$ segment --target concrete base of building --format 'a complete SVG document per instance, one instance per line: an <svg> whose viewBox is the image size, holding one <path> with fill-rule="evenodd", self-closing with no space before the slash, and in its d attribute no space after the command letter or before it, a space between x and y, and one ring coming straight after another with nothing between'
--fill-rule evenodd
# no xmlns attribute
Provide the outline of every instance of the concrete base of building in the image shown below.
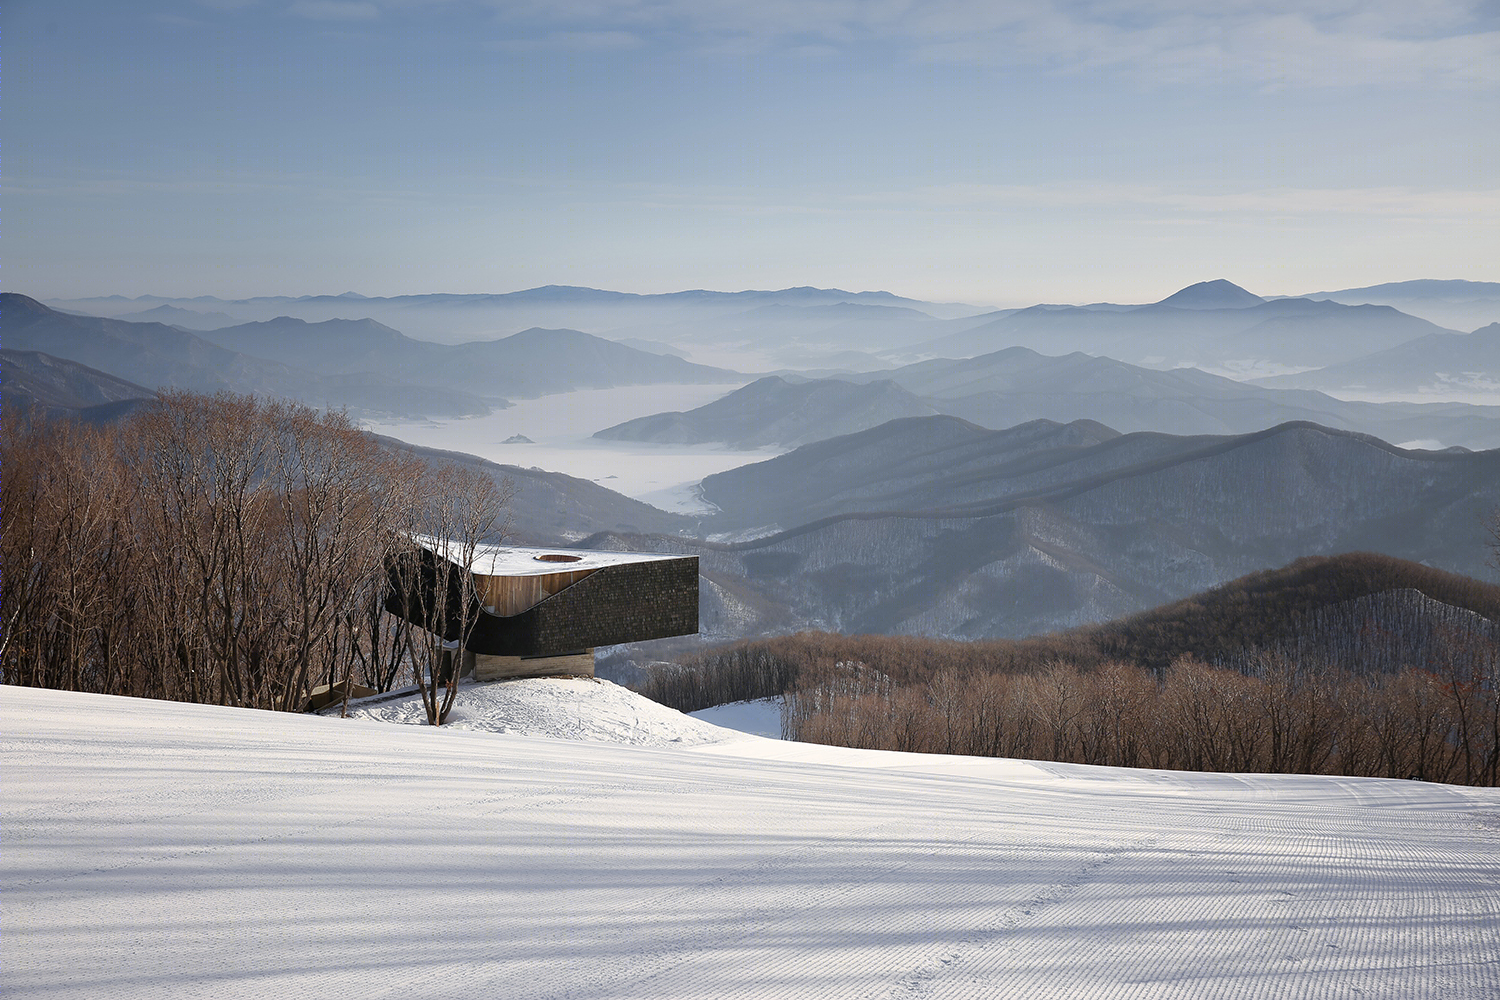
<svg viewBox="0 0 1500 1000"><path fill-rule="evenodd" d="M343 700L346 693L351 700L374 696L377 692L373 689L348 680L331 685L326 684L315 687L311 690L309 701L304 710L315 711L335 702Z"/></svg>
<svg viewBox="0 0 1500 1000"><path fill-rule="evenodd" d="M481 682L511 678L549 676L594 676L594 649L588 649L574 654L548 657L532 657L502 656L467 653L464 673Z"/></svg>

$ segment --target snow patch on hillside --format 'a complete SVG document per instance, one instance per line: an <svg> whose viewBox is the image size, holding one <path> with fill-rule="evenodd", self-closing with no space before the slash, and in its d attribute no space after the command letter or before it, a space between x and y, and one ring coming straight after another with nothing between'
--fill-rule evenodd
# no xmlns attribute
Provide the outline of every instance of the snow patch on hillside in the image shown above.
<svg viewBox="0 0 1500 1000"><path fill-rule="evenodd" d="M779 740L782 732L782 699L778 697L724 704L688 713L689 717L729 730Z"/></svg>
<svg viewBox="0 0 1500 1000"><path fill-rule="evenodd" d="M582 677L557 677L462 683L454 707L442 728L636 746L693 746L746 738L744 734L704 722L652 701L607 680ZM348 717L400 724L427 725L426 713L420 696L414 691L407 696L389 700L369 699L351 704ZM325 714L337 715L340 711L334 707Z"/></svg>

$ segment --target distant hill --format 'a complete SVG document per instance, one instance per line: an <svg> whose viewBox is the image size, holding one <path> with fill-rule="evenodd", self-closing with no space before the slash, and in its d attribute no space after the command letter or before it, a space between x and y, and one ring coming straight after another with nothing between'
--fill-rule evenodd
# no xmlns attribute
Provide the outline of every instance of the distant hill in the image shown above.
<svg viewBox="0 0 1500 1000"><path fill-rule="evenodd" d="M1357 671L1431 665L1432 647L1442 642L1445 628L1454 642L1479 641L1500 648L1500 585L1371 552L1299 559L1278 569L1251 574L1181 601L1078 632L1079 637L1095 648L1101 660L1117 659L1162 669L1180 655L1191 655L1206 662L1245 663L1247 654L1257 650L1288 652L1294 662L1321 659ZM1380 656L1372 656L1371 638L1386 639Z"/></svg>
<svg viewBox="0 0 1500 1000"><path fill-rule="evenodd" d="M66 416L87 421L110 420L125 415L157 396L153 391L96 369L40 352L0 349L0 370L3 374L3 388L0 397L7 408L39 409L48 417Z"/></svg>
<svg viewBox="0 0 1500 1000"><path fill-rule="evenodd" d="M414 446L393 438L376 435L386 447L414 454L426 460L458 464L481 471L498 481L508 477L518 488L511 508L513 540L521 544L553 545L569 543L598 532L674 534L692 529L695 519L667 512L615 492L590 481L543 470L496 463L469 454Z"/></svg>
<svg viewBox="0 0 1500 1000"><path fill-rule="evenodd" d="M646 691L685 711L703 707L712 691L739 688L741 698L774 696L796 688L806 673L837 663L853 664L897 686L929 683L940 670L968 678L994 672L1044 675L1059 663L1088 671L1116 662L1165 672L1181 657L1263 676L1274 685L1317 680L1329 669L1355 674L1396 673L1409 668L1441 674L1449 663L1469 665L1500 661L1500 585L1369 552L1302 558L1282 567L1250 574L1181 600L1119 619L1021 639L956 642L929 637L805 632L708 649L683 659L696 683L672 684L677 675L658 674Z"/></svg>
<svg viewBox="0 0 1500 1000"><path fill-rule="evenodd" d="M702 496L720 509L712 524L721 531L767 524L797 525L848 512L955 510L974 503L989 504L1004 497L1020 495L1072 475L1065 471L1080 455L1122 435L1091 420L1064 424L1042 419L995 432L951 416L937 416L895 420L858 433L817 442L778 457L709 476L700 485ZM1198 440L1154 435L1133 437L1128 458L1093 460L1090 473L1165 451L1193 447Z"/></svg>
<svg viewBox="0 0 1500 1000"><path fill-rule="evenodd" d="M828 437L856 431L902 417L935 414L937 408L886 380L860 385L834 379L809 381L793 384L778 376L767 376L693 411L664 413L631 420L595 433L594 437L607 440L679 444L721 442L736 448L754 448L770 445L795 446Z"/></svg>
<svg viewBox="0 0 1500 1000"><path fill-rule="evenodd" d="M447 344L496 339L531 328L578 330L618 340L655 341L726 366L758 371L836 366L813 360L843 351L900 352L903 360L978 355L1021 345L1050 355L1081 351L1159 367L1187 364L1218 368L1258 360L1296 366L1326 366L1435 333L1471 330L1500 320L1500 295L1486 282L1407 282L1298 297L1262 297L1219 278L1191 285L1158 302L1140 305L1101 303L1078 306L1041 305L996 311L975 305L921 301L886 293L809 288L731 292L696 290L650 295L553 285L500 294L438 294L379 297L354 295L268 296L236 300L117 296L56 301L60 308L119 318L166 306L183 312L137 316L201 328L203 314L223 314L237 323L270 321L284 315L314 323L334 319L370 319L414 337ZM1275 320L1255 334L1246 332L1266 320ZM759 350L761 360L736 360ZM726 349L709 354L706 345Z"/></svg>
<svg viewBox="0 0 1500 1000"><path fill-rule="evenodd" d="M1455 330L1473 330L1500 321L1500 282L1418 279L1340 290L1313 293L1302 297L1312 299L1325 299L1348 304L1384 304Z"/></svg>
<svg viewBox="0 0 1500 1000"><path fill-rule="evenodd" d="M969 359L935 359L868 376L842 375L851 382L873 377L889 379L946 412L995 429L1037 419L1065 422L1087 418L1125 432L1150 430L1181 434L1249 433L1283 422L1303 420L1400 442L1430 440L1476 448L1500 447L1500 408L1447 404L1379 404L1343 401L1314 391L1275 390L1190 369L1163 371L1078 352L1054 358L1020 347Z"/></svg>
<svg viewBox="0 0 1500 1000"><path fill-rule="evenodd" d="M640 294L556 285L498 294L439 294L375 297L346 294L295 297L269 296L238 300L144 296L132 299L116 296L55 301L61 308L114 317L164 305L197 312L218 311L234 317L236 322L267 321L283 315L315 322L331 319L369 318L416 336L449 344L479 339L493 339L533 327L574 329L595 333L675 342L672 337L659 337L652 331L680 324L715 326L721 318L769 306L785 306L800 310L848 304L886 310L910 310L928 317L948 318L983 313L984 308L960 304L923 302L880 291L851 292L838 289L796 288L726 292L691 290L661 294ZM825 318L824 327L836 321Z"/></svg>
<svg viewBox="0 0 1500 1000"><path fill-rule="evenodd" d="M203 394L225 391L292 398L317 407L344 407L365 414L455 416L488 413L488 404L461 390L417 386L398 378L367 374L328 377L276 361L231 350L188 331L162 323L139 323L59 313L28 297L13 292L0 294L6 344L12 349L39 351L83 364L144 387L185 389Z"/></svg>
<svg viewBox="0 0 1500 1000"><path fill-rule="evenodd" d="M446 345L413 339L375 320L329 320L313 323L287 316L264 322L245 324L205 333L205 337L232 349L254 353L323 374L351 375L366 373L438 387L442 386L504 404L506 397L531 397L579 389L662 383L739 382L737 373L693 364L680 357L651 353L578 331L532 329L498 340Z"/></svg>
<svg viewBox="0 0 1500 1000"><path fill-rule="evenodd" d="M433 346L414 340L387 326L369 319L334 319L313 323L283 315L268 321L233 325L200 333L205 339L234 351L267 358L320 374L343 374L355 372L393 372Z"/></svg>
<svg viewBox="0 0 1500 1000"><path fill-rule="evenodd" d="M1500 322L1468 334L1433 334L1393 348L1318 370L1254 380L1256 384L1276 388L1304 388L1336 393L1414 394L1428 392L1439 396L1444 392L1485 392L1500 395Z"/></svg>
<svg viewBox="0 0 1500 1000"><path fill-rule="evenodd" d="M484 414L493 406L508 406L507 395L534 396L577 389L661 383L741 382L737 373L689 363L681 358L651 354L578 331L534 329L498 340L447 346L416 340L372 320L330 320L314 323L288 317L194 333L170 325L65 315L23 296L7 293L3 301L6 342L12 348L42 351L70 359L148 387L172 386L209 393L221 390L285 396L317 406L342 406L370 415L449 417Z"/></svg>
<svg viewBox="0 0 1500 1000"><path fill-rule="evenodd" d="M797 304L775 302L720 316L708 321L696 316L676 325L655 327L662 337L676 340L724 342L746 342L753 340L774 344L891 346L910 343L929 337L942 326L942 322L925 312L907 306L841 301L827 304Z"/></svg>
<svg viewBox="0 0 1500 1000"><path fill-rule="evenodd" d="M1473 281L1467 280L1415 279L1340 290L1312 293L1301 297L1310 298L1331 298L1337 300L1378 301L1383 298L1400 298L1410 300L1423 300L1463 301L1485 296L1500 297L1500 282Z"/></svg>
<svg viewBox="0 0 1500 1000"><path fill-rule="evenodd" d="M1161 306L1192 309L1222 309L1243 308L1263 304L1266 300L1224 279L1219 279L1197 283L1186 287L1155 304Z"/></svg>
<svg viewBox="0 0 1500 1000"><path fill-rule="evenodd" d="M617 342L636 349L656 354L669 355L686 358L687 354L682 350L671 345L657 341L647 340L636 338L618 338Z"/></svg>
<svg viewBox="0 0 1500 1000"><path fill-rule="evenodd" d="M195 331L205 331L233 325L237 322L232 316L222 312L210 312L206 313L165 304L149 309L119 315L112 318L135 322L160 322Z"/></svg>
<svg viewBox="0 0 1500 1000"><path fill-rule="evenodd" d="M576 389L668 383L727 383L744 381L738 372L696 364L675 356L654 354L575 330L533 328L499 340L473 342L435 350L416 371L430 378L446 378L477 392L487 385L511 397L533 397Z"/></svg>
<svg viewBox="0 0 1500 1000"><path fill-rule="evenodd" d="M1039 419L1068 423L1082 418L1125 432L1158 431L1179 434L1235 434L1298 420L1375 435L1395 442L1432 441L1474 448L1500 447L1500 408L1453 403L1411 404L1347 402L1310 390L1273 389L1188 369L1163 371L1079 353L1053 358L1022 347L969 359L935 359L880 372L839 374L828 386L787 377L796 390L769 383L746 388L688 414L657 414L611 428L604 434L632 440L784 443L805 443L875 426L895 408L914 414L945 413L991 428L1004 428ZM847 383L873 384L893 381L900 391L884 390L881 405L869 405L872 397L852 395Z"/></svg>
<svg viewBox="0 0 1500 1000"><path fill-rule="evenodd" d="M1019 345L1050 354L1078 351L1158 366L1189 365L1214 367L1249 360L1271 361L1284 365L1328 365L1401 344L1429 334L1455 332L1384 305L1353 305L1306 299L1263 300L1227 282L1212 282L1187 288L1157 303L1130 308L1032 307L930 341L914 348L941 357L969 357Z"/></svg>
<svg viewBox="0 0 1500 1000"><path fill-rule="evenodd" d="M1152 434L1110 435L1107 429L1040 425L990 433L941 416L887 424L889 440L859 435L826 441L703 481L703 495L725 511L700 530L743 538L758 509L776 520L751 541L711 543L657 537L622 541L629 547L676 546L700 555L705 581L705 632L733 636L806 628L978 638L1036 634L1138 612L1304 556L1368 550L1476 577L1489 574L1481 525L1500 501L1500 452L1427 452L1400 449L1370 437L1297 422L1246 435L1184 439Z"/></svg>
<svg viewBox="0 0 1500 1000"><path fill-rule="evenodd" d="M140 323L61 314L24 295L3 292L0 296L6 346L11 349L42 352L71 360L148 388L167 386L209 393L224 390L262 393L279 386L286 395L300 396L316 383L308 374L278 363L228 350L185 330L160 323Z"/></svg>

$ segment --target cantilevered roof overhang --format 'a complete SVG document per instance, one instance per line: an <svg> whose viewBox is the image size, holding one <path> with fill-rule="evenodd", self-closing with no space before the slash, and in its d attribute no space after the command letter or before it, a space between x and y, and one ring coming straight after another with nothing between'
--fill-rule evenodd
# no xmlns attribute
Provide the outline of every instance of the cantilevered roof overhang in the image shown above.
<svg viewBox="0 0 1500 1000"><path fill-rule="evenodd" d="M468 618L474 624L465 645L473 653L502 656L555 656L597 646L692 634L698 631L698 556L556 548L482 545L473 550L473 593L467 598ZM457 548L435 538L419 537L418 567L397 560L390 568L390 583L385 608L453 642L462 636L458 574L444 574L453 581L444 622L429 621L422 609L431 608L441 559L451 570L466 561ZM406 594L414 583L426 594Z"/></svg>

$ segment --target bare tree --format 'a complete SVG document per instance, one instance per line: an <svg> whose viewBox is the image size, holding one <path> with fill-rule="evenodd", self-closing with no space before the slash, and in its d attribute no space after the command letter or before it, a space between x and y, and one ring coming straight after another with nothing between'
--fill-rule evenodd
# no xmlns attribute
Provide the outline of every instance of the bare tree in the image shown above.
<svg viewBox="0 0 1500 1000"><path fill-rule="evenodd" d="M300 711L313 683L351 678L356 662L379 674L386 688L411 664L401 629L381 631L386 552L410 543L406 518L417 496L484 499L482 490L433 491L434 474L415 457L389 453L340 414L321 414L298 405L223 394L213 397L170 392L118 430L92 428L67 421L27 420L7 409L0 432L0 511L5 633L0 638L0 670L10 683ZM494 526L449 518L471 534Z"/></svg>
<svg viewBox="0 0 1500 1000"><path fill-rule="evenodd" d="M441 467L425 478L411 496L401 532L392 540L396 548L387 563L395 601L403 602L402 616L425 627L404 630L404 652L411 663L430 726L440 726L447 718L455 701L466 648L482 611L473 573L482 543L502 541L510 531L509 506L515 489L508 480L499 482L480 472L455 465Z"/></svg>
<svg viewBox="0 0 1500 1000"><path fill-rule="evenodd" d="M389 457L373 439L357 430L343 413L318 415L294 404L275 404L268 412L275 432L268 448L268 476L274 488L277 509L270 550L285 578L286 623L291 662L269 699L286 710L300 704L303 690L316 681L331 684L351 676L358 636L350 630L365 620L358 613L384 580L384 559L390 520L410 496L397 474L406 465Z"/></svg>
<svg viewBox="0 0 1500 1000"><path fill-rule="evenodd" d="M1489 564L1494 568L1500 571L1500 504L1490 511L1487 529L1487 543L1491 553Z"/></svg>

